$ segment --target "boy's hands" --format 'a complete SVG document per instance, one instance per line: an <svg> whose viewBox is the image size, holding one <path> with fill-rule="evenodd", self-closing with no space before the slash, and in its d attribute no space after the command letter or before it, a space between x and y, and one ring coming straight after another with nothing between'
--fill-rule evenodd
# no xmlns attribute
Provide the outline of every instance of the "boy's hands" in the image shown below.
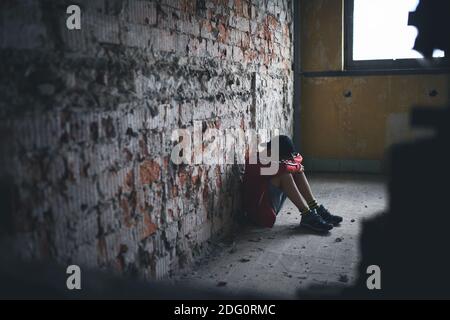
<svg viewBox="0 0 450 320"><path fill-rule="evenodd" d="M294 167L298 166L297 172L304 172L304 166L301 164L299 164L293 160L282 160L281 162L292 167L292 166Z"/></svg>

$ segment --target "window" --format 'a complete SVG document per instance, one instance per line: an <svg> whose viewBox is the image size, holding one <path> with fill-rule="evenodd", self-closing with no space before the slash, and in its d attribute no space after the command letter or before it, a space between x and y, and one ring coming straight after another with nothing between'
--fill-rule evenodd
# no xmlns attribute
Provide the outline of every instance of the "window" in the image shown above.
<svg viewBox="0 0 450 320"><path fill-rule="evenodd" d="M438 49L434 49L432 61L423 59L422 54L412 48L418 33L417 27L408 25L409 12L415 11L420 0L346 0L345 5L345 70L374 70L437 69L448 65L448 53Z"/></svg>

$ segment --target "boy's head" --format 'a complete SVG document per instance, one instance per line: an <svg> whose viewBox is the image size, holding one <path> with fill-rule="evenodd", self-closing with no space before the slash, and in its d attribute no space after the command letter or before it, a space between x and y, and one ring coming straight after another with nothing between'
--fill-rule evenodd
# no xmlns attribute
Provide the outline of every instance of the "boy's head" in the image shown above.
<svg viewBox="0 0 450 320"><path fill-rule="evenodd" d="M296 153L295 147L292 141L288 136L284 135L279 135L281 136L276 136L271 139L272 140L267 143L267 147L270 151L271 149L272 141L277 140L278 138L279 152L279 160L286 160L292 158L293 154Z"/></svg>

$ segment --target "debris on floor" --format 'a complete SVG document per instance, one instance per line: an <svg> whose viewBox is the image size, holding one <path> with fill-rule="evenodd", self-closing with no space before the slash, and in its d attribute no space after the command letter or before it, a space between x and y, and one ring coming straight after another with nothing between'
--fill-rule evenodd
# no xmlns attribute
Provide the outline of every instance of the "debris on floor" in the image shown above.
<svg viewBox="0 0 450 320"><path fill-rule="evenodd" d="M347 283L348 281L349 280L347 275L343 274L339 275L339 282Z"/></svg>
<svg viewBox="0 0 450 320"><path fill-rule="evenodd" d="M319 285L326 288L330 283L346 287L353 285L358 267L359 251L359 235L362 226L358 223L352 223L376 214L385 208L386 202L378 198L384 194L384 185L380 179L370 176L353 179L349 175L347 180L340 176L325 175L320 178L311 177L310 181L313 189L321 200L333 211L341 212L346 222L334 228L328 236L321 236L294 227L298 225L297 215L288 215L287 212L294 212L295 207L288 199L278 215L274 228L260 228L248 226L241 228L229 239L226 246L216 248L216 259L213 255L203 263L193 268L199 273L179 280L180 284L184 282L195 283L219 287L224 291L238 294L250 290L292 298L297 297L298 289L307 290L312 286ZM360 200L367 204L370 209L362 210ZM347 188L340 188L344 180Z"/></svg>

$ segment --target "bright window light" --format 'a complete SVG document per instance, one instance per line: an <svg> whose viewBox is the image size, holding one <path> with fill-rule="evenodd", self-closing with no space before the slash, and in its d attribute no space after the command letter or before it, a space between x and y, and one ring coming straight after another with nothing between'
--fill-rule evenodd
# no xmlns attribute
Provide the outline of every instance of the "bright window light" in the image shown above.
<svg viewBox="0 0 450 320"><path fill-rule="evenodd" d="M353 60L412 59L423 58L423 55L412 49L418 33L417 29L413 26L408 26L408 16L410 11L415 11L418 5L420 0L354 0L353 42ZM441 50L434 50L433 57L437 58L445 56L445 52Z"/></svg>

